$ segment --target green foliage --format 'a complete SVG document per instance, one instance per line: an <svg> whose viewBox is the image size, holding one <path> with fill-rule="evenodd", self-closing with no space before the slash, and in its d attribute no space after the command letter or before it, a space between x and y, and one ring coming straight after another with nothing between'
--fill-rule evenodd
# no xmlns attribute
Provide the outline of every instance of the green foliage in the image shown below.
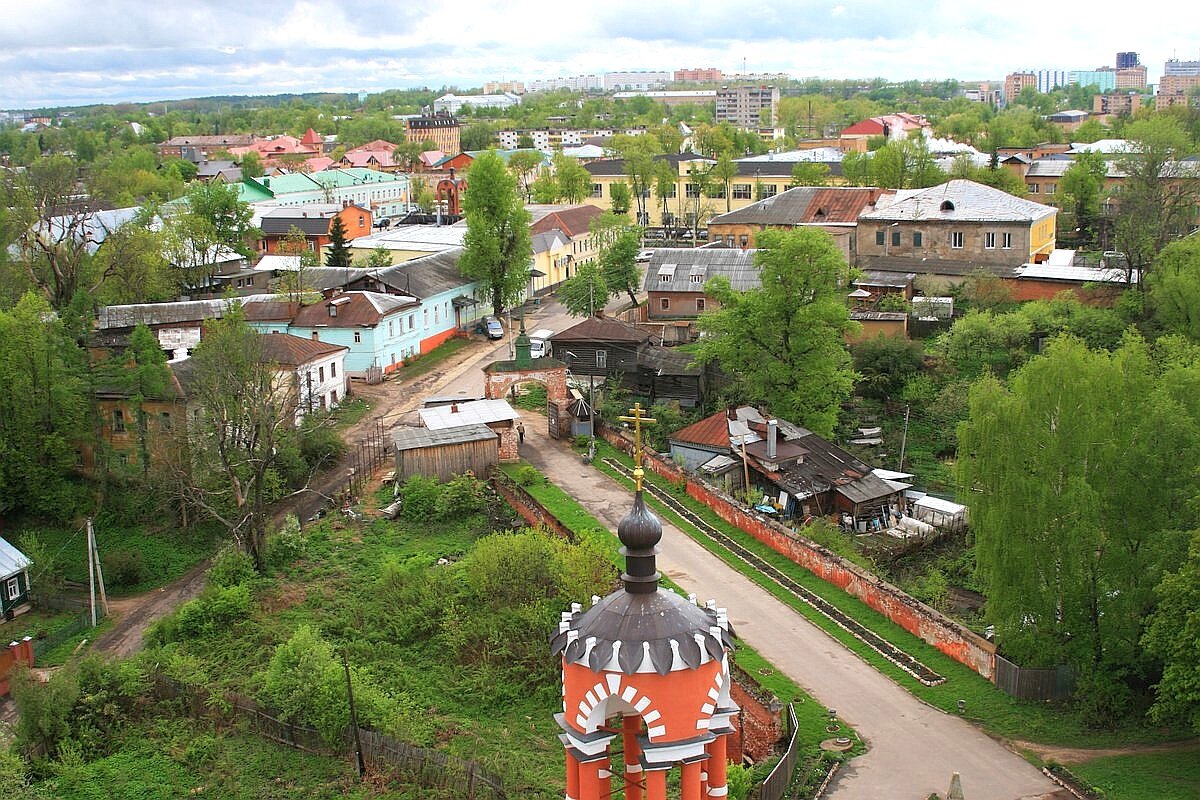
<svg viewBox="0 0 1200 800"><path fill-rule="evenodd" d="M489 503L490 497L485 483L472 475L458 475L440 487L439 495L434 505L434 512L440 518L460 517L485 511Z"/></svg>
<svg viewBox="0 0 1200 800"><path fill-rule="evenodd" d="M632 306L637 304L636 294L641 284L641 270L635 260L640 248L640 229L633 227L627 227L618 231L606 245L602 247L598 257L603 284L610 296L622 292L629 296ZM597 296L597 307L604 305ZM604 296L603 300L607 302L608 296Z"/></svg>
<svg viewBox="0 0 1200 800"><path fill-rule="evenodd" d="M727 281L717 278L706 284L706 290L720 305L719 310L703 313L697 322L704 335L697 350L701 362L717 361L726 372L738 376L747 395L767 404L771 412L824 436L832 435L841 402L849 396L855 376L843 338L857 326L850 319L842 297L849 269L827 232L812 229L790 231L764 231L759 234L756 261L761 270L762 288L743 292L732 291Z"/></svg>
<svg viewBox="0 0 1200 800"><path fill-rule="evenodd" d="M1184 335L1195 341L1200 341L1200 238L1191 236L1167 245L1156 257L1153 270L1147 275L1146 282L1149 304L1157 322L1169 331Z"/></svg>
<svg viewBox="0 0 1200 800"><path fill-rule="evenodd" d="M902 387L921 369L923 358L921 345L903 338L881 334L874 338L861 341L851 348L854 361L854 368L860 375L859 390L870 397L889 398L899 393Z"/></svg>
<svg viewBox="0 0 1200 800"><path fill-rule="evenodd" d="M1200 662L1196 650L1200 637L1200 557L1200 533L1194 532L1187 558L1174 570L1165 574L1156 589L1157 604L1143 636L1142 643L1163 665L1162 677L1156 688L1156 699L1150 713L1155 720L1162 722L1180 722L1200 733Z"/></svg>
<svg viewBox="0 0 1200 800"><path fill-rule="evenodd" d="M281 569L291 564L304 555L306 550L306 541L297 518L292 514L288 514L279 530L272 535L268 536L266 547L266 557L267 563L276 569Z"/></svg>
<svg viewBox="0 0 1200 800"><path fill-rule="evenodd" d="M407 479L400 489L400 496L403 500L402 507L402 512L405 518L412 520L426 519L432 516L441 493L440 486L436 479L418 475L413 475Z"/></svg>
<svg viewBox="0 0 1200 800"><path fill-rule="evenodd" d="M530 217L518 195L515 178L509 173L500 157L494 153L483 153L472 162L467 176L471 189L465 196L463 206L467 227L463 252L459 264L462 273L478 282L480 291L490 302L494 314L498 315L517 301L527 286L532 247L529 226Z"/></svg>
<svg viewBox="0 0 1200 800"><path fill-rule="evenodd" d="M140 552L135 550L113 550L103 554L101 559L106 580L114 587L127 588L140 584L147 576L146 566Z"/></svg>
<svg viewBox="0 0 1200 800"><path fill-rule="evenodd" d="M54 672L46 683L42 683L25 668L17 667L11 675L11 696L20 714L16 728L16 745L26 752L35 749L43 751L47 757L53 757L56 753L60 742L70 734L72 710L80 694L77 670L71 667Z"/></svg>
<svg viewBox="0 0 1200 800"><path fill-rule="evenodd" d="M556 293L559 300L569 313L574 316L587 316L593 313L595 309L603 307L612 294L606 283L600 266L595 261L588 261L580 264L573 275L559 284Z"/></svg>
<svg viewBox="0 0 1200 800"><path fill-rule="evenodd" d="M60 553L48 546L36 532L30 532L22 535L20 542L20 549L30 560L33 566L27 573L30 581L30 592L42 595L53 595L62 590L65 581L62 562L59 557Z"/></svg>
<svg viewBox="0 0 1200 800"><path fill-rule="evenodd" d="M330 227L330 241L325 256L325 266L332 268L349 269L352 265L352 259L346 237L347 233L344 223L340 215L334 217Z"/></svg>
<svg viewBox="0 0 1200 800"><path fill-rule="evenodd" d="M187 602L171 615L164 618L152 628L148 638L160 645L188 639L206 639L227 631L228 627L249 617L253 609L253 602L249 586L242 584L224 586L212 584L203 591L200 596Z"/></svg>
<svg viewBox="0 0 1200 800"><path fill-rule="evenodd" d="M791 177L791 187L805 186L818 187L827 186L829 182L830 168L827 164L816 162L807 162L801 161L796 163L792 170Z"/></svg>
<svg viewBox="0 0 1200 800"><path fill-rule="evenodd" d="M220 552L214 559L212 565L206 573L208 583L213 586L221 588L229 588L242 584L249 583L256 575L253 562L248 555L238 549L227 547Z"/></svg>
<svg viewBox="0 0 1200 800"><path fill-rule="evenodd" d="M728 763L727 768L727 778L728 796L734 800L746 800L753 785L752 780L752 770L740 764ZM797 184L801 186L810 184Z"/></svg>
<svg viewBox="0 0 1200 800"><path fill-rule="evenodd" d="M611 209L614 214L623 215L627 215L630 209L632 196L631 191L627 183L615 183L610 186Z"/></svg>
<svg viewBox="0 0 1200 800"><path fill-rule="evenodd" d="M524 465L519 468L515 476L515 479L519 485L526 487L532 486L543 478L536 468L528 465Z"/></svg>

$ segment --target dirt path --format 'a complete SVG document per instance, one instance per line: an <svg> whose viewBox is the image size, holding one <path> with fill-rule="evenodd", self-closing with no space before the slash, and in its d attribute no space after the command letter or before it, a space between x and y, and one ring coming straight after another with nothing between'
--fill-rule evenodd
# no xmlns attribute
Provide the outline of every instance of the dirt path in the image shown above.
<svg viewBox="0 0 1200 800"><path fill-rule="evenodd" d="M167 586L136 596L110 601L109 608L110 614L116 621L113 627L96 640L92 649L119 657L129 656L141 649L145 634L150 625L172 611L182 603L197 596L204 587L205 577L210 561L206 560L191 569L186 574Z"/></svg>
<svg viewBox="0 0 1200 800"><path fill-rule="evenodd" d="M1200 759L1200 740L1191 739L1182 741L1148 745L1135 745L1113 748L1070 748L1016 740L1009 743L1019 750L1031 752L1044 761L1052 761L1068 765L1077 764L1104 757L1194 750Z"/></svg>

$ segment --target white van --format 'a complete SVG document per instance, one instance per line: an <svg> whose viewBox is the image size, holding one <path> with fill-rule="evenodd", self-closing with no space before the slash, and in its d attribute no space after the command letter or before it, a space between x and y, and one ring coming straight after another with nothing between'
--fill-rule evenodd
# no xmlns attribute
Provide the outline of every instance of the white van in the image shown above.
<svg viewBox="0 0 1200 800"><path fill-rule="evenodd" d="M539 358L550 354L550 345L549 338L555 333L549 329L540 329L529 334L531 346L531 350L530 354L532 358Z"/></svg>

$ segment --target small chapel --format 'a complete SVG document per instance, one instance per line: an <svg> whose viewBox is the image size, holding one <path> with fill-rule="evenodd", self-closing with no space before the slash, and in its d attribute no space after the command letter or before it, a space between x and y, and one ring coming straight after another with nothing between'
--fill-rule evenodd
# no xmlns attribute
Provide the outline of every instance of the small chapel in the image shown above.
<svg viewBox="0 0 1200 800"><path fill-rule="evenodd" d="M562 659L562 711L556 715L566 753L566 800L607 800L612 796L631 800L667 800L668 774L678 769L679 800L702 800L727 796L727 746L739 708L731 701L729 659L734 635L725 609L710 601L701 607L693 594L686 598L660 586L656 560L663 525L643 500L641 425L650 422L639 403L624 420L632 423L635 433L635 489L631 510L617 528L625 563L620 588L603 598L593 597L589 609L576 602L562 617L550 647Z"/></svg>

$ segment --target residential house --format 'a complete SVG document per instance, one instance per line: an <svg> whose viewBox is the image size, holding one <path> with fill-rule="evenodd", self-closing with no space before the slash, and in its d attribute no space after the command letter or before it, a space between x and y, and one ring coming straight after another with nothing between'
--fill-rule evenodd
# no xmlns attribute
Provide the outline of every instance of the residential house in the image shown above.
<svg viewBox="0 0 1200 800"><path fill-rule="evenodd" d="M308 158L324 155L323 145L318 135L310 129L309 133L314 135L301 138L285 135L274 136L256 140L246 145L228 148L228 152L235 157L241 158L250 153L256 153L265 167L287 166L302 163Z"/></svg>
<svg viewBox="0 0 1200 800"><path fill-rule="evenodd" d="M755 233L766 229L788 230L800 227L818 227L833 236L847 262L852 262L856 252L856 233L859 214L874 209L882 197L893 195L892 189L845 187L795 187L728 213L715 216L708 222L709 243L745 249L757 247Z"/></svg>
<svg viewBox="0 0 1200 800"><path fill-rule="evenodd" d="M263 361L276 365L278 372L278 388L293 397L296 404L294 420L297 426L305 416L313 411L335 408L348 394L349 380L344 364L349 347L311 338L307 339L285 333L273 332L261 334L262 355Z"/></svg>
<svg viewBox="0 0 1200 800"><path fill-rule="evenodd" d="M1140 278L1137 270L1128 271L1122 256L1109 260L1101 259L1097 261L1086 259L1075 250L1055 249L1045 262L1026 264L1018 268L1014 275L1005 279L1015 301L1050 300L1067 290L1073 292L1082 303L1109 307L1131 281L1135 286Z"/></svg>
<svg viewBox="0 0 1200 800"><path fill-rule="evenodd" d="M1056 208L1015 197L998 189L963 179L956 179L931 188L897 191L894 202L860 214L857 239L857 267L878 271L924 274L953 284L976 270L984 270L1001 277L1011 276L1021 264L1045 260L1055 246Z"/></svg>
<svg viewBox="0 0 1200 800"><path fill-rule="evenodd" d="M288 326L288 333L308 339L314 339L348 348L345 358L345 371L351 378L367 378L369 370L378 370L386 374L398 368L405 359L420 353L420 342L416 319L420 312L419 303L415 297L364 291L351 291L336 294L300 309ZM272 326L249 320L250 325L258 329Z"/></svg>
<svg viewBox="0 0 1200 800"><path fill-rule="evenodd" d="M346 151L340 163L344 167L362 168L392 172L403 171L405 165L393 156L398 146L385 140L375 140L350 150Z"/></svg>
<svg viewBox="0 0 1200 800"><path fill-rule="evenodd" d="M833 516L861 531L889 526L892 516L905 508L903 485L880 478L869 465L829 441L787 421L767 418L752 406L742 406L721 411L674 433L669 439L671 456L686 469L725 486L727 491L744 490L747 473L755 495L763 498L757 507L767 514L806 521L810 518Z"/></svg>
<svg viewBox="0 0 1200 800"><path fill-rule="evenodd" d="M136 325L143 324L153 331L169 360L185 359L201 340L203 324L207 320L222 317L231 306L278 299L272 293L234 298L223 298L173 302L104 306L99 309L94 330L89 338L89 349L94 357L103 357L115 350L123 350L129 345L129 337Z"/></svg>
<svg viewBox="0 0 1200 800"><path fill-rule="evenodd" d="M373 225L371 212L365 207L348 204L310 204L262 209L258 224L263 234L259 244L259 251L265 254L276 254L294 227L302 232L308 249L316 253L319 260L323 260L323 249L331 243L330 235L335 218L341 218L347 242L372 233Z"/></svg>
<svg viewBox="0 0 1200 800"><path fill-rule="evenodd" d="M462 247L467 228L465 224L437 225L401 224L357 239L351 243L351 252L356 260L364 259L376 250L381 248L388 251L392 263L396 264L435 253Z"/></svg>
<svg viewBox="0 0 1200 800"><path fill-rule="evenodd" d="M654 250L644 276L644 288L647 293L647 321L681 329L679 338L685 340L692 338L691 323L702 313L719 309L719 304L704 291L707 281L719 276L725 278L733 290L742 291L758 288L760 284L760 272L754 261L757 251L711 247L699 248L660 248ZM664 333L664 339L673 340Z"/></svg>
<svg viewBox="0 0 1200 800"><path fill-rule="evenodd" d="M115 469L144 469L143 456L147 454L151 462L175 453L178 445L172 433L174 426L188 420L188 401L194 376L194 362L185 356L182 360L168 363L169 379L160 393L142 398L140 414L132 401L128 387L101 383L92 390L98 425L96 440L79 444L77 457L80 468L85 472L91 472L102 462ZM106 352L101 358L109 357Z"/></svg>
<svg viewBox="0 0 1200 800"><path fill-rule="evenodd" d="M443 113L452 115L460 113L464 108L486 108L509 109L521 104L521 96L510 92L504 92L499 94L483 95L456 95L452 93L448 93L434 100L433 107L435 113Z"/></svg>
<svg viewBox="0 0 1200 800"><path fill-rule="evenodd" d="M721 86L715 93L715 123L727 122L736 127L748 130L758 130L761 126L772 127L777 119L780 99L780 89L776 86L749 85Z"/></svg>
<svg viewBox="0 0 1200 800"><path fill-rule="evenodd" d="M160 159L179 158L197 163L208 159L209 154L220 151L231 152L236 148L250 146L257 138L247 134L228 134L226 135L194 135L173 137L157 146Z"/></svg>
<svg viewBox="0 0 1200 800"><path fill-rule="evenodd" d="M1089 112L1082 110L1064 110L1048 115L1045 119L1066 133L1071 133L1078 129L1081 125L1089 119Z"/></svg>
<svg viewBox="0 0 1200 800"><path fill-rule="evenodd" d="M11 620L16 616L30 609L29 599L30 587L28 572L32 564L30 559L4 539L0 537L0 584L3 588L0 592L0 610L6 620Z"/></svg>
<svg viewBox="0 0 1200 800"><path fill-rule="evenodd" d="M499 437L498 458L502 464L519 461L519 433L516 426L521 417L504 399L484 399L459 402L422 408L419 413L422 426L434 432L460 429L464 426L484 425Z"/></svg>
<svg viewBox="0 0 1200 800"><path fill-rule="evenodd" d="M242 179L241 168L235 162L228 160L219 160L211 161L206 159L197 163L197 170L196 179L204 182L215 181L223 183L239 183Z"/></svg>
<svg viewBox="0 0 1200 800"><path fill-rule="evenodd" d="M533 242L533 256L531 285L530 289L532 294L543 294L550 291L560 283L573 275L579 264L594 260L599 250L591 239L590 226L593 220L601 215L601 209L587 204L557 206L533 205L527 206L532 218L531 231Z"/></svg>

